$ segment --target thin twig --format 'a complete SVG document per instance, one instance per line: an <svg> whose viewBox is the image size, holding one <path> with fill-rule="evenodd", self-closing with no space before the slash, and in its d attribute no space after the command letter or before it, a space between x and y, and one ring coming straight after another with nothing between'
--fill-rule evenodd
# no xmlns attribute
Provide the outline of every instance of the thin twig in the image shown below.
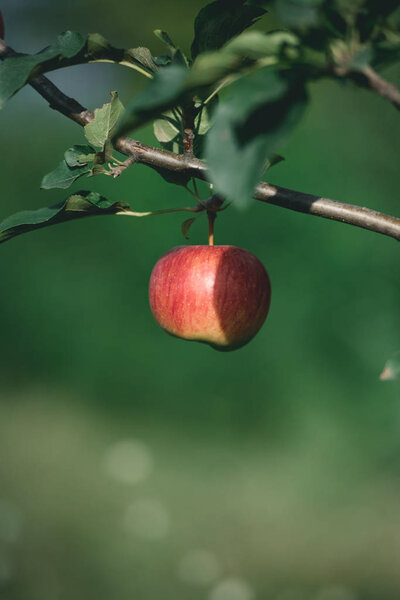
<svg viewBox="0 0 400 600"><path fill-rule="evenodd" d="M195 207L181 207L165 209L158 210L145 212L141 212L128 210L122 210L113 214L118 215L139 217L155 216L163 214L181 212L189 212L196 213L201 212L204 210L200 205Z"/></svg>
<svg viewBox="0 0 400 600"><path fill-rule="evenodd" d="M257 200L297 211L349 224L376 232L400 240L400 219L366 208L343 203L313 195L295 191L261 182L257 187L254 196ZM123 154L135 157L135 162L144 164L156 170L165 170L177 173L181 173L197 179L208 181L208 174L205 164L200 160L190 155L180 155L147 145L127 137L120 137L115 144L116 149ZM50 80L43 76L30 80L30 85L44 98L49 102L50 106L82 126L90 122L93 118L93 113L82 106L78 102L62 93ZM0 39L0 59L16 54Z"/></svg>
<svg viewBox="0 0 400 600"><path fill-rule="evenodd" d="M355 70L350 68L337 66L333 70L335 75L341 78L347 78L351 79L359 85L372 91L390 102L400 111L400 91L395 84L384 79L372 68L368 66L363 68L362 70Z"/></svg>

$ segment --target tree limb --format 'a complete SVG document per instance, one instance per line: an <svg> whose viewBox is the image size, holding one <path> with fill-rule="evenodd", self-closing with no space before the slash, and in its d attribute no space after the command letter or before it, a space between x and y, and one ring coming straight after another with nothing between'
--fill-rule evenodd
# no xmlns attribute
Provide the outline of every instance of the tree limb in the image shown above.
<svg viewBox="0 0 400 600"><path fill-rule="evenodd" d="M254 196L257 200L290 209L299 212L313 215L349 224L376 232L400 240L400 218L393 217L367 208L339 202L310 194L295 191L261 182L256 188ZM118 151L129 157L133 157L132 162L144 164L156 170L165 170L177 173L181 173L207 182L207 171L205 163L189 154L180 155L147 145L126 136L117 139L115 146ZM48 101L51 108L60 112L81 126L88 124L93 118L93 113L82 106L75 100L65 95L44 75L31 79L30 84L42 97ZM371 88L396 103L389 95L394 93L389 88L381 85L380 78L378 84L376 78L371 78ZM15 52L0 39L0 58L15 56Z"/></svg>

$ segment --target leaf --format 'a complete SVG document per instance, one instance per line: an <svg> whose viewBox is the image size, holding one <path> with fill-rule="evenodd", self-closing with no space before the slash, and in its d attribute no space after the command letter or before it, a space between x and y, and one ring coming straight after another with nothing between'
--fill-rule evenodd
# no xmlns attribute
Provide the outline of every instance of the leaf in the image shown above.
<svg viewBox="0 0 400 600"><path fill-rule="evenodd" d="M84 175L91 173L91 168L86 165L71 167L63 159L55 170L45 175L42 180L40 188L47 189L57 188L66 189L72 185L75 181Z"/></svg>
<svg viewBox="0 0 400 600"><path fill-rule="evenodd" d="M89 34L85 39L81 34L76 32L67 31L58 37L54 44L33 55L20 55L5 59L0 65L0 109L4 106L5 102L10 98L32 78L44 73L73 65L95 62L112 62L127 66L134 69L151 78L157 67L148 50L141 48L124 50L113 47L101 34Z"/></svg>
<svg viewBox="0 0 400 600"><path fill-rule="evenodd" d="M194 97L206 99L220 85L226 85L242 75L243 70L259 69L265 66L264 58L278 55L290 46L292 51L297 45L297 38L292 34L285 32L275 32L267 35L260 34L255 37L243 39L238 38L220 50L211 52L206 52L198 56L189 70L183 66L174 64L159 70L143 91L128 105L124 118L114 134L114 139L119 136L135 129L151 120L160 118L162 114L179 104L184 104L186 99L192 101ZM248 98L244 98L245 104Z"/></svg>
<svg viewBox="0 0 400 600"><path fill-rule="evenodd" d="M68 166L72 167L86 165L94 160L96 152L94 148L88 145L75 145L66 151L64 155L64 159Z"/></svg>
<svg viewBox="0 0 400 600"><path fill-rule="evenodd" d="M188 236L191 225L193 224L196 219L196 217L185 220L182 224L181 229L182 229L182 233L185 239L187 239L190 237Z"/></svg>
<svg viewBox="0 0 400 600"><path fill-rule="evenodd" d="M276 68L267 67L243 77L231 86L229 96L220 103L216 111L212 127L206 139L205 155L215 192L243 207L250 201L255 187L262 175L267 159L280 147L303 113L306 102L306 95L303 83L294 79L290 73Z"/></svg>
<svg viewBox="0 0 400 600"><path fill-rule="evenodd" d="M85 44L85 40L79 33L68 31L59 35L55 44L46 48L35 55L31 55L12 57L5 59L0 66L0 107L4 105L5 101L26 84L30 77L44 71L38 68L46 65L50 67L55 61L60 62L64 60L67 62L76 54L80 52Z"/></svg>
<svg viewBox="0 0 400 600"><path fill-rule="evenodd" d="M206 51L219 49L229 40L236 36L256 22L266 12L262 7L247 4L244 0L216 0L202 9L198 14L195 21L195 35L191 50L192 58L195 59L197 55Z"/></svg>
<svg viewBox="0 0 400 600"><path fill-rule="evenodd" d="M163 118L159 119L156 119L153 124L154 134L158 141L163 144L168 144L174 140L180 133L178 126L179 125L172 122L172 118ZM172 113L167 113L168 116L172 117Z"/></svg>
<svg viewBox="0 0 400 600"><path fill-rule="evenodd" d="M130 55L144 67L144 68L153 73L157 71L158 67L149 49L142 47L131 49L128 51Z"/></svg>
<svg viewBox="0 0 400 600"><path fill-rule="evenodd" d="M0 243L4 242L18 235L51 225L85 217L98 215L115 214L130 208L128 204L123 202L111 202L94 192L85 191L81 191L52 206L35 210L23 211L15 214L9 217L0 223Z"/></svg>
<svg viewBox="0 0 400 600"><path fill-rule="evenodd" d="M379 0L378 2L375 0L364 0L361 10L357 12L355 26L359 33L361 41L364 41L370 38L378 22L381 21L390 16L399 6L398 0Z"/></svg>
<svg viewBox="0 0 400 600"><path fill-rule="evenodd" d="M85 135L90 144L96 147L103 149L107 141L110 139L118 121L124 113L124 108L118 97L117 92L111 92L111 101L103 105L103 107L95 110L94 115L94 119L88 124L84 128Z"/></svg>
<svg viewBox="0 0 400 600"><path fill-rule="evenodd" d="M156 37L166 45L169 50L173 53L178 49L170 37L167 32L159 29L157 29L153 32Z"/></svg>
<svg viewBox="0 0 400 600"><path fill-rule="evenodd" d="M185 93L185 86L187 75L187 71L183 66L171 65L158 71L145 89L137 95L127 108L125 115L122 119L114 134L114 138L118 137L138 127L159 116L178 103Z"/></svg>
<svg viewBox="0 0 400 600"><path fill-rule="evenodd" d="M41 189L48 189L57 188L66 189L82 176L91 174L93 165L96 159L95 149L87 145L75 145L67 150L64 154L64 159L55 170L45 175L42 180L41 185Z"/></svg>
<svg viewBox="0 0 400 600"><path fill-rule="evenodd" d="M273 153L267 160L265 167L265 170L269 170L272 167L284 161L285 159L284 157L278 154Z"/></svg>
<svg viewBox="0 0 400 600"><path fill-rule="evenodd" d="M320 24L321 15L320 8L326 0L276 0L276 13L279 20L286 26L298 30L304 30L312 28L317 28Z"/></svg>
<svg viewBox="0 0 400 600"><path fill-rule="evenodd" d="M153 33L158 39L164 43L169 50L172 58L172 62L175 64L180 64L184 66L189 67L189 62L187 58L183 52L177 47L170 37L167 32L159 29L155 29Z"/></svg>
<svg viewBox="0 0 400 600"><path fill-rule="evenodd" d="M254 59L258 59L273 56L279 57L286 48L297 48L299 45L299 38L294 34L287 31L275 31L267 34L257 31L251 31L243 33L227 44L224 48L226 52Z"/></svg>

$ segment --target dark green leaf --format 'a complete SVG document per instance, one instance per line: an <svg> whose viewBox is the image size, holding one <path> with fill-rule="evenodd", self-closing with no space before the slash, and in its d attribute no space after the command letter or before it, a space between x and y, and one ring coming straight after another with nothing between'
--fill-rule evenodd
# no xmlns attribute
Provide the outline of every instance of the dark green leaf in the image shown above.
<svg viewBox="0 0 400 600"><path fill-rule="evenodd" d="M320 7L324 2L326 0L276 0L276 11L278 19L286 26L298 30L302 30L319 27L320 23Z"/></svg>
<svg viewBox="0 0 400 600"><path fill-rule="evenodd" d="M81 191L52 206L35 210L19 212L5 219L0 225L0 243L4 242L20 234L51 225L85 217L91 216L111 214L116 214L130 208L127 203L116 202L112 203L95 192Z"/></svg>
<svg viewBox="0 0 400 600"><path fill-rule="evenodd" d="M202 9L197 16L195 22L195 35L191 50L193 60L199 54L206 51L219 49L229 40L236 36L256 22L266 11L259 6L246 4L245 0L216 0Z"/></svg>
<svg viewBox="0 0 400 600"><path fill-rule="evenodd" d="M91 62L115 62L137 70L150 78L157 66L151 59L149 51L143 48L124 50L113 47L108 41L99 34L89 34L86 39L76 32L67 31L59 36L54 44L34 55L22 55L5 59L0 66L0 107L32 78L49 71L73 65Z"/></svg>
<svg viewBox="0 0 400 600"><path fill-rule="evenodd" d="M4 105L5 101L26 84L30 77L38 74L43 71L38 68L53 65L58 62L68 62L73 56L81 51L85 44L85 40L79 33L68 31L58 37L55 44L46 48L35 55L18 56L5 59L0 66L0 108Z"/></svg>
<svg viewBox="0 0 400 600"><path fill-rule="evenodd" d="M172 60L170 56L165 55L161 55L153 58L157 66L162 67L168 66L171 64Z"/></svg>
<svg viewBox="0 0 400 600"><path fill-rule="evenodd" d="M356 21L355 26L359 32L361 41L364 41L370 38L376 26L385 21L395 10L399 8L399 4L398 0L364 0L356 16Z"/></svg>
<svg viewBox="0 0 400 600"><path fill-rule="evenodd" d="M67 150L64 154L64 159L55 170L43 177L41 185L42 189L48 189L57 188L66 189L82 176L91 174L93 165L96 160L96 151L92 146L86 145L75 145Z"/></svg>
<svg viewBox="0 0 400 600"><path fill-rule="evenodd" d="M267 67L243 77L231 86L229 96L220 103L215 113L214 123L206 139L206 159L209 167L210 175L216 193L233 201L240 206L245 206L253 195L255 186L261 177L267 160L282 144L303 113L306 101L306 95L303 83L292 79L290 73L273 68Z"/></svg>
<svg viewBox="0 0 400 600"><path fill-rule="evenodd" d="M41 185L41 189L48 189L57 188L66 189L78 179L84 175L88 175L91 171L91 167L86 165L71 167L70 168L64 159L55 170L45 175L42 180Z"/></svg>
<svg viewBox="0 0 400 600"><path fill-rule="evenodd" d="M173 64L179 64L187 67L189 66L189 62L184 54L175 44L170 37L167 32L162 30L157 29L153 32L156 37L166 45L170 52ZM156 64L159 64L158 59Z"/></svg>

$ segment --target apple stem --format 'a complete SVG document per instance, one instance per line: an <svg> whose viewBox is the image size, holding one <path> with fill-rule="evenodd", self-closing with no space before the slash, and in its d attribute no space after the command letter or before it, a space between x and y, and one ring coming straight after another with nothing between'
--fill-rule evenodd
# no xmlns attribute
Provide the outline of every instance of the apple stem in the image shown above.
<svg viewBox="0 0 400 600"><path fill-rule="evenodd" d="M216 217L217 216L215 212L211 211L207 211L208 220L209 226L209 246L214 246L214 224Z"/></svg>

